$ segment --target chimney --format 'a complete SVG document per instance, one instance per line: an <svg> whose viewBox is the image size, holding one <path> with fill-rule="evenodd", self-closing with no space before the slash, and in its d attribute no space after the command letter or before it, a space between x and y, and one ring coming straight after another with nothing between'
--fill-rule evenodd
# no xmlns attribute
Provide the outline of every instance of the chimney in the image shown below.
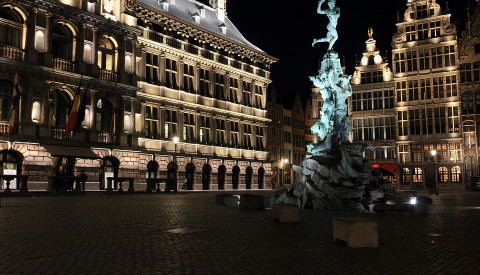
<svg viewBox="0 0 480 275"><path fill-rule="evenodd" d="M226 8L226 4L227 0L209 0L210 5L215 9L218 19L220 22L224 22L225 20Z"/></svg>

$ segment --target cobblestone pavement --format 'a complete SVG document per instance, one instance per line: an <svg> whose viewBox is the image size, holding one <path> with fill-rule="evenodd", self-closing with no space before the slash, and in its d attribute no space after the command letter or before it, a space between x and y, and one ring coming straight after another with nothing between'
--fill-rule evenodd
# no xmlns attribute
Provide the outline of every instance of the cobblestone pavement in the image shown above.
<svg viewBox="0 0 480 275"><path fill-rule="evenodd" d="M480 193L444 193L434 197L429 216L419 217L368 215L379 222L379 248L348 248L332 241L332 218L336 216L367 215L341 212L302 210L300 224L282 224L272 220L272 210L256 211L244 211L215 204L215 193L157 194L114 195L56 196L3 197L0 212L0 274L249 274L442 274L447 273L480 274ZM437 237L429 237L429 233L442 234Z"/></svg>

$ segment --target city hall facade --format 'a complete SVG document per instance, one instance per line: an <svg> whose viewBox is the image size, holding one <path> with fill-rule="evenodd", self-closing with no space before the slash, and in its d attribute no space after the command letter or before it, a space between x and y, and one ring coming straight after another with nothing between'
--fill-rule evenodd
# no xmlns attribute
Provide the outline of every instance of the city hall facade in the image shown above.
<svg viewBox="0 0 480 275"><path fill-rule="evenodd" d="M27 175L30 189L45 190L50 176L77 176L83 172L87 175L87 190L104 190L107 177L134 177L136 186L146 183L147 178L176 178L186 180L189 190L259 189L270 188L271 169L266 148L266 128L270 121L266 111L266 93L270 80L270 65L278 61L246 40L226 15L226 0L210 1L210 6L189 0L17 0L0 2L0 142L3 174ZM85 117L78 130L68 133L65 128L75 96L86 94ZM16 69L21 92L11 135L9 129L13 86Z"/></svg>

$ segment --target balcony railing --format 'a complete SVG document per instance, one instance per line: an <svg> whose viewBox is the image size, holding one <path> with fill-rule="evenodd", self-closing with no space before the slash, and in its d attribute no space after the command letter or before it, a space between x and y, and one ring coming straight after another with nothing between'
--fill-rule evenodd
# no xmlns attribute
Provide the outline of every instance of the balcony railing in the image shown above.
<svg viewBox="0 0 480 275"><path fill-rule="evenodd" d="M214 56L210 51L206 50L205 49L202 53L202 55L203 57L208 59L213 60Z"/></svg>
<svg viewBox="0 0 480 275"><path fill-rule="evenodd" d="M218 55L218 62L220 62L220 63L228 65L228 59L225 57L220 55L219 57Z"/></svg>
<svg viewBox="0 0 480 275"><path fill-rule="evenodd" d="M199 50L194 46L188 44L187 46L186 44L186 51L193 54L198 54Z"/></svg>
<svg viewBox="0 0 480 275"><path fill-rule="evenodd" d="M65 140L67 139L71 139L72 137L72 132L67 136L65 133L65 129L61 128L52 128L51 131L51 137L55 139Z"/></svg>
<svg viewBox="0 0 480 275"><path fill-rule="evenodd" d="M24 61L24 57L25 55L23 50L21 49L10 46L5 45L1 45L0 48L0 53L1 57L2 57L15 60Z"/></svg>
<svg viewBox="0 0 480 275"><path fill-rule="evenodd" d="M156 42L163 43L163 36L158 33L153 31L149 31L148 33L148 37L149 39L154 41Z"/></svg>
<svg viewBox="0 0 480 275"><path fill-rule="evenodd" d="M76 68L75 63L69 60L67 60L59 58L53 58L53 68L59 70L69 72L75 72L76 70Z"/></svg>
<svg viewBox="0 0 480 275"><path fill-rule="evenodd" d="M168 44L168 45L178 49L181 49L181 43L175 39L171 38L166 38L166 44Z"/></svg>
<svg viewBox="0 0 480 275"><path fill-rule="evenodd" d="M5 123L0 123L0 135L7 135L8 133L9 127L8 123L4 122Z"/></svg>
<svg viewBox="0 0 480 275"><path fill-rule="evenodd" d="M99 69L99 79L103 80L112 81L116 81L117 79L117 73L113 71L104 69Z"/></svg>
<svg viewBox="0 0 480 275"><path fill-rule="evenodd" d="M104 133L99 133L98 136L98 142L101 143L112 143L113 140L114 142L114 138L112 141L112 136L108 133L102 132Z"/></svg>

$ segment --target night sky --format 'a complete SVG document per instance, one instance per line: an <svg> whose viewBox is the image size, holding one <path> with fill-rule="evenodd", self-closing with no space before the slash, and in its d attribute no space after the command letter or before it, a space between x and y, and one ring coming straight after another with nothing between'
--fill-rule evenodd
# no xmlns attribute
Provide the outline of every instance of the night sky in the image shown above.
<svg viewBox="0 0 480 275"><path fill-rule="evenodd" d="M227 0L227 12L229 17L246 39L267 53L279 59L277 63L272 66L272 77L278 96L282 98L288 108L296 93L300 93L304 102L310 95L311 84L307 76L317 74L320 59L325 53L327 49L327 43L319 43L312 48L313 38L323 38L327 34L326 26L328 22L327 16L315 13L319 2L315 0L282 1L274 0ZM391 40L396 31L397 9L402 19L406 7L407 0L337 0L337 4L341 9L341 14L337 28L339 35L339 39L334 46L334 50L338 52L341 57L345 57L347 73L352 74L355 64L355 55L361 56L365 48L365 42L368 38L367 28L372 27L374 31L374 38L377 42L377 47L385 58L385 51L388 51L388 57L391 68ZM469 1L474 7L476 0L450 0L449 4L452 21L463 30L466 16L466 8ZM445 12L446 0L437 0ZM208 0L201 1L208 4ZM327 7L325 2L322 7Z"/></svg>

